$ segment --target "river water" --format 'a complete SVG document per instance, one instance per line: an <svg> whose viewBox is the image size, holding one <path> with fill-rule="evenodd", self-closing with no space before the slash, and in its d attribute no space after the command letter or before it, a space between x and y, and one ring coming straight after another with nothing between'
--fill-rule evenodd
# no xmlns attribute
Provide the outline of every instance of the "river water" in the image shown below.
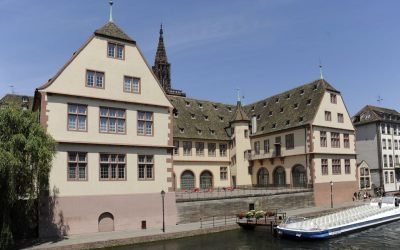
<svg viewBox="0 0 400 250"><path fill-rule="evenodd" d="M257 249L329 249L358 249L362 250L375 249L381 250L388 249L400 249L400 221L386 224L361 231L325 240L315 241L304 241L276 238L272 236L269 230L263 229L259 229L252 231L236 230L206 235L166 241L129 246L114 248L112 249L121 250L133 249L138 250L183 250L230 249L244 250Z"/></svg>

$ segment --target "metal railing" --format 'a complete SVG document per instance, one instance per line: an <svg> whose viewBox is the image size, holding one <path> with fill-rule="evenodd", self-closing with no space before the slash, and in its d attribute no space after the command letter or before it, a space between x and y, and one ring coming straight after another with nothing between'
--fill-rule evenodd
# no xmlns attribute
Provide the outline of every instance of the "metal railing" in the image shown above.
<svg viewBox="0 0 400 250"><path fill-rule="evenodd" d="M237 221L237 217L235 216L222 216L224 217L218 216L214 216L210 217L200 218L200 228L218 227L220 226L231 225L236 223Z"/></svg>

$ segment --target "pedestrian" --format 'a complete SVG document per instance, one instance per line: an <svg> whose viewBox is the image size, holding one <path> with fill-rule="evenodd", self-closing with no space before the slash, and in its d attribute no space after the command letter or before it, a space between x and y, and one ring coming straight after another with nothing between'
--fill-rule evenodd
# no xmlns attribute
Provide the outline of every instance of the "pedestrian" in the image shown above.
<svg viewBox="0 0 400 250"><path fill-rule="evenodd" d="M361 198L361 192L359 190L358 195L358 200L362 199Z"/></svg>
<svg viewBox="0 0 400 250"><path fill-rule="evenodd" d="M357 199L357 192L354 192L353 197L353 201Z"/></svg>

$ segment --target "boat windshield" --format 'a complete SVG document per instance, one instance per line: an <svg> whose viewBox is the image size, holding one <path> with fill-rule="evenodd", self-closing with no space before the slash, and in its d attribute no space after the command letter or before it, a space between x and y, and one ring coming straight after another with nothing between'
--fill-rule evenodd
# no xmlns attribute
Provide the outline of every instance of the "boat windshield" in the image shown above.
<svg viewBox="0 0 400 250"><path fill-rule="evenodd" d="M288 217L283 220L284 225L285 224L289 224L293 223L300 222L307 220L308 219L304 217L292 216L293 217Z"/></svg>

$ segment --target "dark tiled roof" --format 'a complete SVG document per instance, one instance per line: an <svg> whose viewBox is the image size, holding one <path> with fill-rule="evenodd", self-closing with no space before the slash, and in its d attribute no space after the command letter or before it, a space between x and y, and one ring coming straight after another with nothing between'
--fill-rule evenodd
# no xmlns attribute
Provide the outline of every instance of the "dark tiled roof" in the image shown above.
<svg viewBox="0 0 400 250"><path fill-rule="evenodd" d="M361 109L357 114L353 116L352 121L355 126L368 123L381 121L392 122L400 123L400 113L393 109L391 109L380 107L369 105L367 105Z"/></svg>
<svg viewBox="0 0 400 250"><path fill-rule="evenodd" d="M169 96L169 99L174 107L174 138L202 139L219 140L230 140L224 128L229 126L229 122L233 114L235 106L231 105L208 101L176 96Z"/></svg>
<svg viewBox="0 0 400 250"><path fill-rule="evenodd" d="M123 41L124 42L133 43L135 44L136 42L130 37L120 28L113 22L108 22L102 27L98 29L94 32L95 35L104 37L109 38L111 38Z"/></svg>
<svg viewBox="0 0 400 250"><path fill-rule="evenodd" d="M310 83L306 84L276 95L246 106L245 107L246 112L252 117L257 116L257 129L256 134L263 134L296 127L311 123L315 116L325 92L327 90L338 93L340 92L332 87L329 83L324 80L319 79Z"/></svg>
<svg viewBox="0 0 400 250"><path fill-rule="evenodd" d="M31 109L32 107L33 102L33 98L32 96L28 96L12 94L6 94L0 101L0 106L7 105L15 105L19 107L26 107L27 109Z"/></svg>
<svg viewBox="0 0 400 250"><path fill-rule="evenodd" d="M244 110L242 106L240 101L238 101L235 111L230 121L232 122L239 121L250 121L249 117L248 116Z"/></svg>

